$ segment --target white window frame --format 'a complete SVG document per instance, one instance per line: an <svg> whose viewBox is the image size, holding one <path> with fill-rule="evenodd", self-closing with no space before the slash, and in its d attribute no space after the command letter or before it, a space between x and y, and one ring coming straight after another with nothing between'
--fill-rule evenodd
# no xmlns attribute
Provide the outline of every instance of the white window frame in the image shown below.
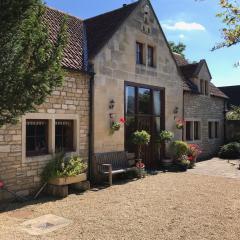
<svg viewBox="0 0 240 240"><path fill-rule="evenodd" d="M209 122L213 123L213 138L209 138L209 127L207 129L208 129L208 133L207 137L208 135L208 140L210 141L214 141L220 139L221 132L219 131L221 130L220 125L220 120L218 119L208 119L208 127L209 125ZM218 136L216 139L215 134L215 125L216 121L218 124Z"/></svg>
<svg viewBox="0 0 240 240"><path fill-rule="evenodd" d="M185 122L191 122L191 132L192 140L187 140L186 137L186 127L184 127L184 138L186 142L191 143L200 143L202 140L202 123L201 119L195 118L189 118L185 119ZM199 135L199 139L194 139L194 122L199 122L200 124Z"/></svg>
<svg viewBox="0 0 240 240"><path fill-rule="evenodd" d="M80 130L79 121L79 115L77 114L58 114L38 113L26 113L22 118L22 162L24 163L33 162L46 161L52 158L52 154L56 153L55 152L55 121L58 120L73 120L74 124L73 135L73 146L75 150L73 153L77 154L80 152L79 139ZM48 120L48 127L49 125L48 134L48 150L49 154L37 156L27 157L26 154L26 121L29 120L39 120Z"/></svg>

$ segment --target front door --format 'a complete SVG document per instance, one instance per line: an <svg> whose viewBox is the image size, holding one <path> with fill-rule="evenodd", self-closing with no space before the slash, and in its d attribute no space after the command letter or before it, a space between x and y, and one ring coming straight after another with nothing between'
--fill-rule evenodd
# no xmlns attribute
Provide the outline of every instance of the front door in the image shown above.
<svg viewBox="0 0 240 240"><path fill-rule="evenodd" d="M144 130L148 132L151 136L151 140L149 146L144 146L143 153L142 157L146 167L150 169L158 167L160 162L160 152L158 146L156 142L156 137L163 128L164 130L164 124L165 120L164 113L164 90L160 88L153 87L144 85L138 85L131 83L125 83L125 116L126 120L125 137L125 149L129 152L136 152L136 147L132 142L132 135L134 131L139 130Z"/></svg>

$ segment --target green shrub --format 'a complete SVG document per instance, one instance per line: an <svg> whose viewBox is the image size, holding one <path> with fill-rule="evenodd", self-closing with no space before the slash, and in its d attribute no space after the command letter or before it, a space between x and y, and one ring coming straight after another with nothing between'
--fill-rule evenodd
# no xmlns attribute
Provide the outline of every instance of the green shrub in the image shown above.
<svg viewBox="0 0 240 240"><path fill-rule="evenodd" d="M240 143L236 142L232 142L227 144L223 146L222 146L219 152L219 157L225 159L235 159L239 158L240 154Z"/></svg>
<svg viewBox="0 0 240 240"><path fill-rule="evenodd" d="M82 160L79 156L72 156L69 158L64 158L64 154L62 153L57 153L53 158L45 167L41 175L43 183L44 182L46 182L51 179L55 178L76 176L86 171L87 167L87 166Z"/></svg>
<svg viewBox="0 0 240 240"><path fill-rule="evenodd" d="M147 145L150 141L150 136L146 131L142 130L143 131L135 131L133 134L132 142L137 145Z"/></svg>
<svg viewBox="0 0 240 240"><path fill-rule="evenodd" d="M164 131L161 131L157 139L158 144L159 143L163 143L172 141L172 140L174 136L175 135L171 132L166 130L162 130Z"/></svg>
<svg viewBox="0 0 240 240"><path fill-rule="evenodd" d="M177 160L178 159L182 157L180 156L187 155L188 150L188 146L186 142L180 141L174 141L173 143L172 141L170 148L171 154L173 158L173 159Z"/></svg>

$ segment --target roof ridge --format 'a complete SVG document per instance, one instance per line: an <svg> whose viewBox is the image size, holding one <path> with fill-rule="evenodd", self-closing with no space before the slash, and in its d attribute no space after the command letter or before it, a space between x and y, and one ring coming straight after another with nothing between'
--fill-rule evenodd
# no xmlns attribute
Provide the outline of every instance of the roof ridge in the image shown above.
<svg viewBox="0 0 240 240"><path fill-rule="evenodd" d="M133 3L127 4L126 5L116 9L106 12L100 14L83 20L85 21L92 20L92 19L103 16L107 14L110 14L125 8L132 6L136 4L136 5L140 3L139 2L142 0L137 0L137 1Z"/></svg>
<svg viewBox="0 0 240 240"><path fill-rule="evenodd" d="M46 8L60 13L68 16L74 18L83 22L84 20L85 19L81 19L81 18L68 13L62 11L58 9L45 5Z"/></svg>

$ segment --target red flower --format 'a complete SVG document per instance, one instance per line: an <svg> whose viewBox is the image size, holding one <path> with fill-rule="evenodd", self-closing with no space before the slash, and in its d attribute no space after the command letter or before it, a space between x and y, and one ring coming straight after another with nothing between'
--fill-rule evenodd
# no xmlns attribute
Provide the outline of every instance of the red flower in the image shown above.
<svg viewBox="0 0 240 240"><path fill-rule="evenodd" d="M194 159L194 157L192 156L188 156L188 160L191 161L195 160Z"/></svg>
<svg viewBox="0 0 240 240"><path fill-rule="evenodd" d="M136 167L140 169L144 169L145 167L144 163L140 162L139 161L136 165Z"/></svg>
<svg viewBox="0 0 240 240"><path fill-rule="evenodd" d="M126 121L124 117L121 117L119 121L121 121L119 122L123 124L127 122Z"/></svg>

